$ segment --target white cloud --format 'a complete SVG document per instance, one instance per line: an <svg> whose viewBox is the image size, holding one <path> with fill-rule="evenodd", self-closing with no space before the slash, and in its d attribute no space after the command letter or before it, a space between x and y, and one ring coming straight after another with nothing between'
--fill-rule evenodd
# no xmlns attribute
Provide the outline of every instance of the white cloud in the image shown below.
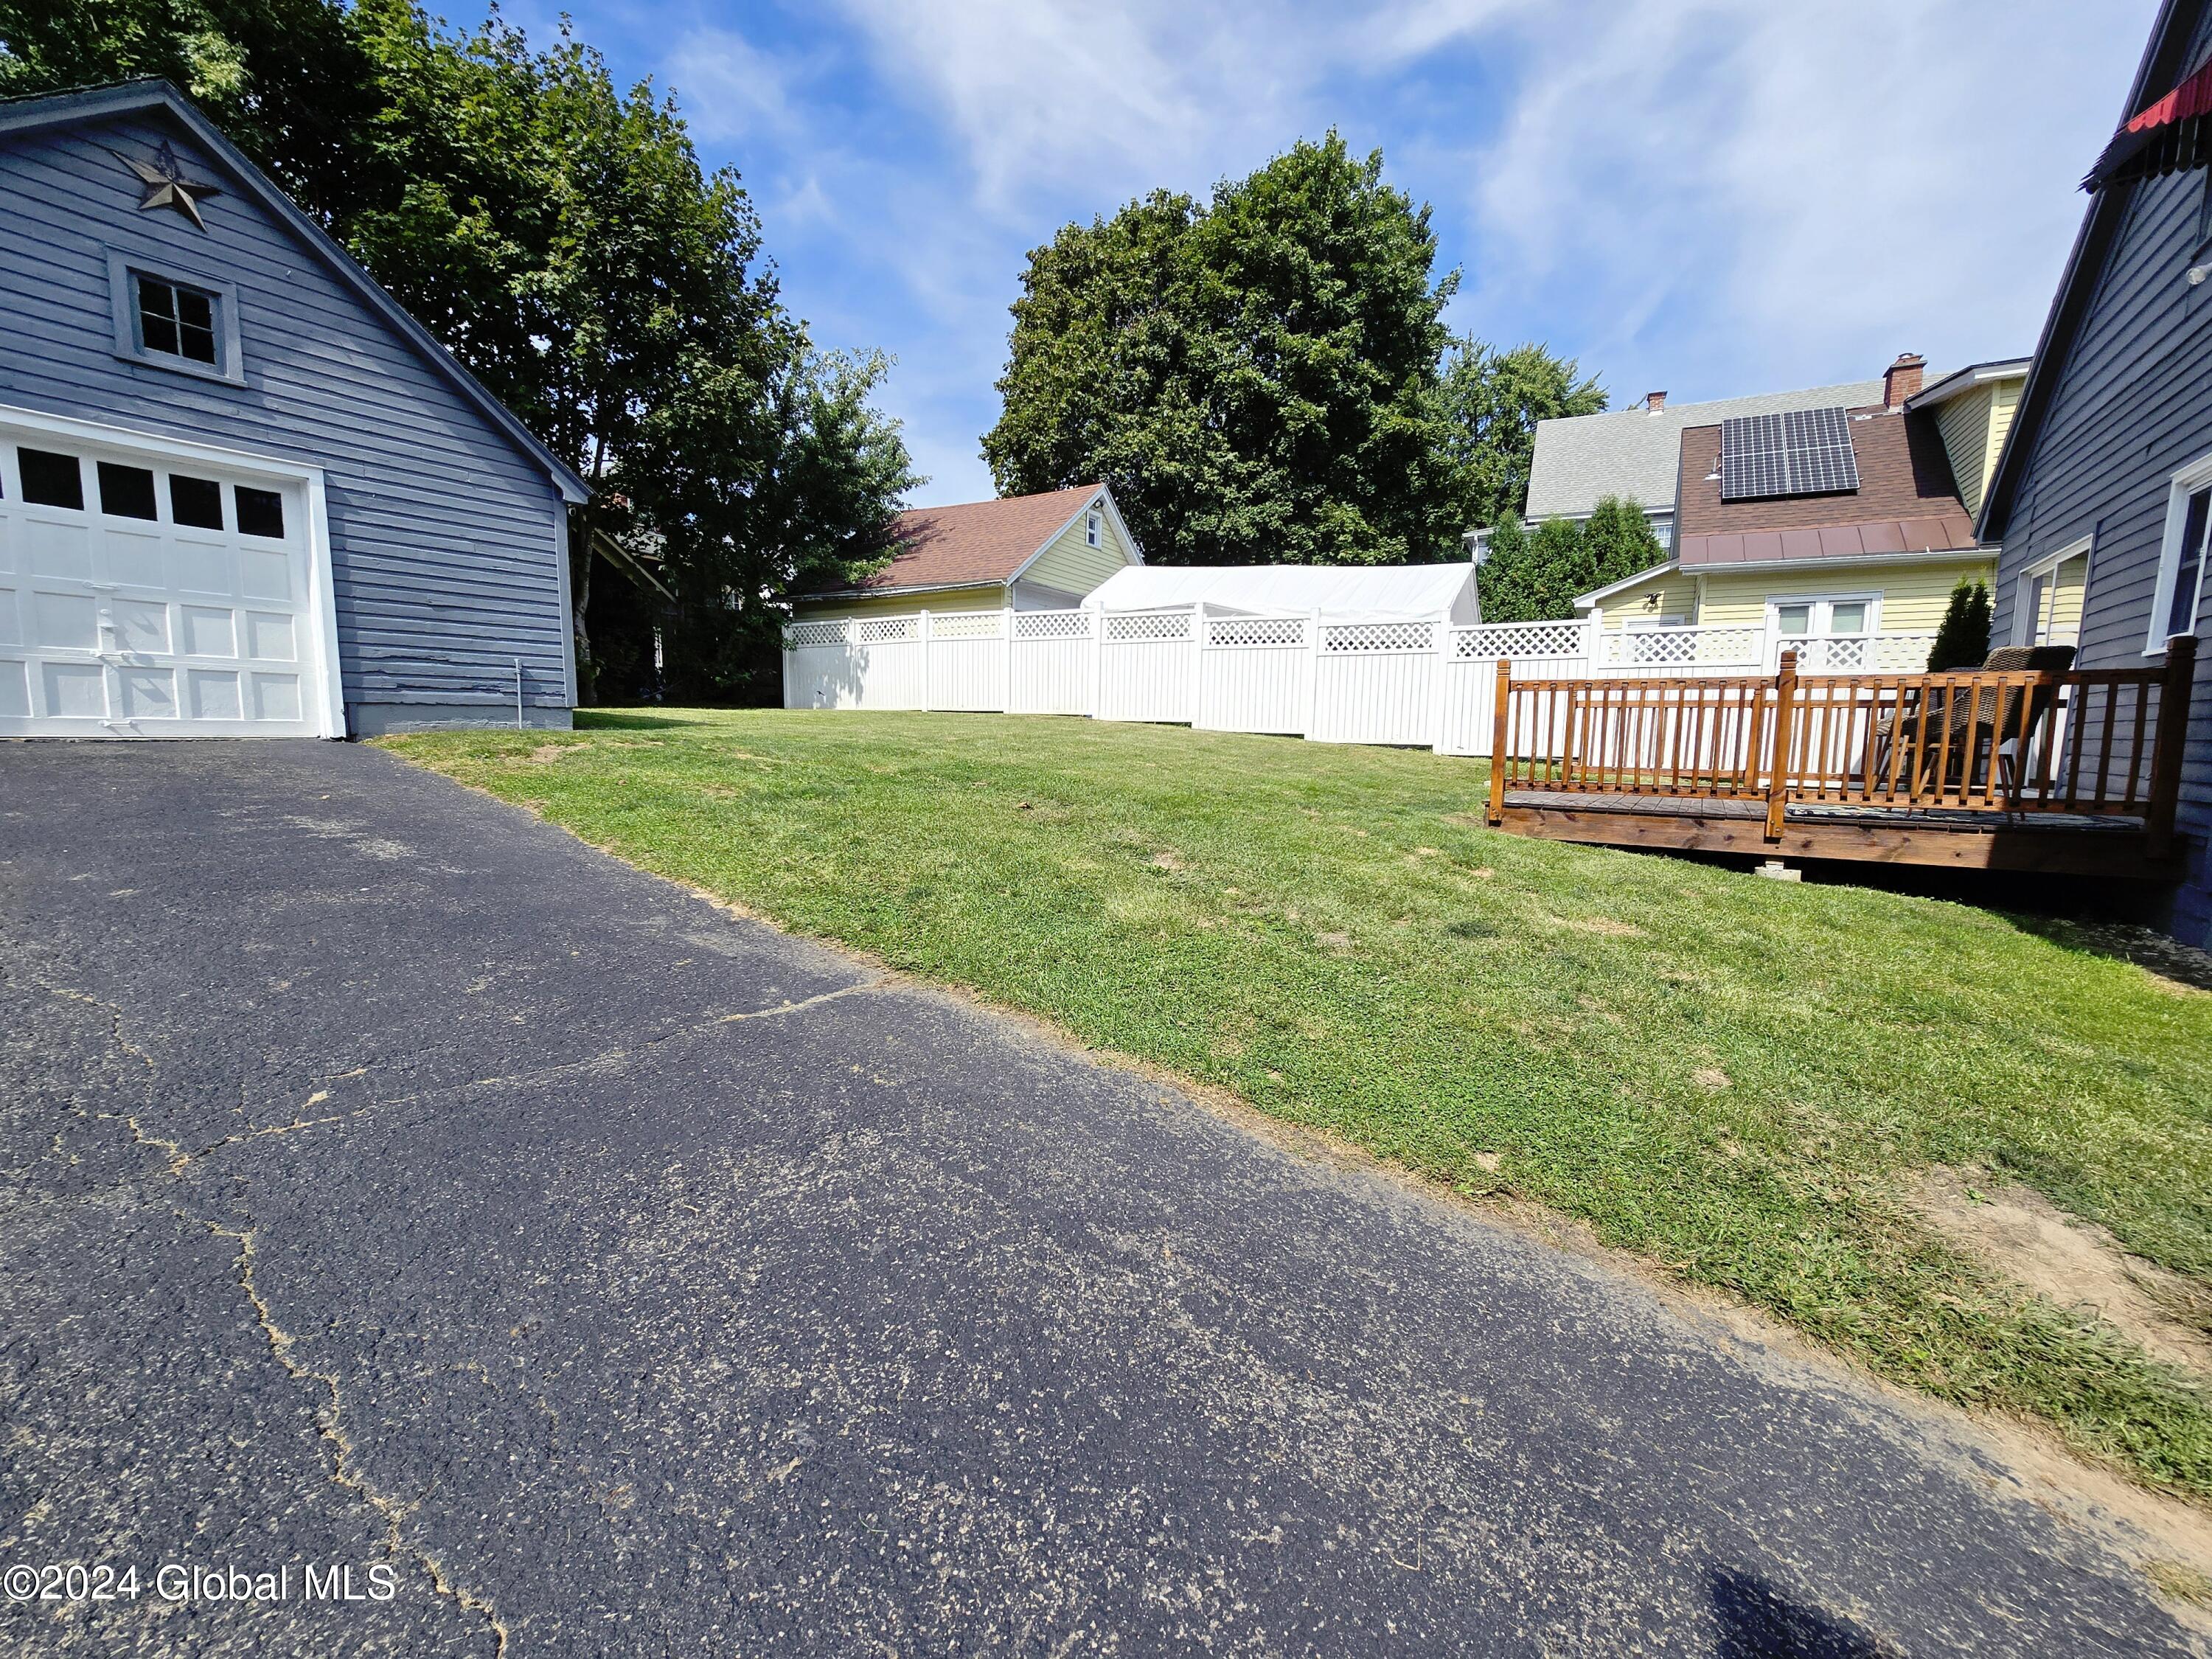
<svg viewBox="0 0 2212 1659"><path fill-rule="evenodd" d="M883 344L901 359L888 393L944 500L986 488L974 438L996 415L993 391L1023 254L1067 219L1106 212L1156 185L1200 191L1331 125L1384 149L1393 181L1432 204L1447 256L1468 269L1454 323L1495 339L1543 338L1601 373L1620 397L1663 386L1682 398L1871 376L1899 349L1923 350L1936 367L2030 349L2082 204L2072 187L2109 131L2155 0L2085 7L2063 0L1397 0L1356 12L1318 0L1133 0L1115 7L1061 0L835 0L833 38L813 58L767 54L726 28L687 36L667 66L702 137L742 143L774 249L809 248L788 265L794 305L824 322L832 343ZM856 131L854 104L897 118Z"/></svg>
<svg viewBox="0 0 2212 1659"><path fill-rule="evenodd" d="M2082 204L2071 188L2107 133L2150 20L2150 0L2118 9L1868 0L1848 5L1729 3L1522 14L1502 23L1496 6L1481 6L1460 31L1510 47L1522 59L1508 119L1498 139L1467 156L1471 184L1462 198L1482 238L1462 312L1478 325L1491 308L1540 325L1545 307L1554 307L1587 362L1637 366L1656 384L1699 396L1872 374L1899 349L1923 349L1939 364L2030 349ZM1419 36L1432 47L1455 33L1431 6Z"/></svg>
<svg viewBox="0 0 2212 1659"><path fill-rule="evenodd" d="M1299 104L1340 40L1337 8L1138 0L1116 7L1044 0L841 0L844 9L869 40L878 71L897 93L932 105L965 146L979 206L1007 212L1035 192L1077 185L1103 185L1102 210L1156 184L1191 189L1210 183L1234 153L1263 145L1241 164L1247 168L1295 136Z"/></svg>
<svg viewBox="0 0 2212 1659"><path fill-rule="evenodd" d="M764 137L788 140L799 135L803 123L794 106L793 84L802 73L801 67L761 51L736 32L725 28L703 28L687 33L669 55L665 67L668 79L679 93L685 119L696 137L710 142Z"/></svg>

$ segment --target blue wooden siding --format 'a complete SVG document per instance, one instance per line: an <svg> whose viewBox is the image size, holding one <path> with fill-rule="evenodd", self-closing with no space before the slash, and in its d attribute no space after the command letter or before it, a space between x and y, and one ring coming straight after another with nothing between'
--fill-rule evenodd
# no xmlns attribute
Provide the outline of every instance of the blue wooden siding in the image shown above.
<svg viewBox="0 0 2212 1659"><path fill-rule="evenodd" d="M292 230L267 214L167 120L136 118L38 131L0 143L0 402L309 463L325 467L341 667L350 723L358 730L441 707L513 708L515 659L522 660L528 702L551 709L569 703L560 496L544 471L385 320L362 304ZM105 250L154 265L218 276L236 285L244 384L190 376L114 356ZM139 212L136 182L112 153L146 155L167 137L188 174L223 183L226 192L204 204L204 235L173 212Z"/></svg>
<svg viewBox="0 0 2212 1659"><path fill-rule="evenodd" d="M2083 667L2143 667L2163 659L2146 657L2172 473L2212 453L2212 283L2192 286L2185 280L2190 265L2207 257L2199 244L2207 176L2200 171L2137 184L2029 455L2000 561L1995 635L2009 640L2021 570L2081 536L2095 535L2082 621L2080 661ZM2199 841L2191 878L2177 898L2172 923L2180 937L2202 945L2212 935L2212 891L2203 842L2212 838L2212 653L2200 651L2184 776L2180 822ZM2192 69L2212 56L2212 25L2201 28L2186 60Z"/></svg>

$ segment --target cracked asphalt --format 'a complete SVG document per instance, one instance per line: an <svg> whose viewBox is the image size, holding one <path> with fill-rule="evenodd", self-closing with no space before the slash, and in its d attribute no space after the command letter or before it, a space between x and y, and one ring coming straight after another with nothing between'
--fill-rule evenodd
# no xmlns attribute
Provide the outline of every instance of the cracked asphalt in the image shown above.
<svg viewBox="0 0 2212 1659"><path fill-rule="evenodd" d="M0 1605L0 1652L179 1655L1232 1654L2147 1655L2192 1650L2141 1579L1942 1420L1666 1309L1643 1288L1401 1185L1267 1142L1172 1091L716 908L378 750L330 744L0 744L0 1561L231 1567L386 1566L397 1589L387 1601L164 1599Z"/></svg>

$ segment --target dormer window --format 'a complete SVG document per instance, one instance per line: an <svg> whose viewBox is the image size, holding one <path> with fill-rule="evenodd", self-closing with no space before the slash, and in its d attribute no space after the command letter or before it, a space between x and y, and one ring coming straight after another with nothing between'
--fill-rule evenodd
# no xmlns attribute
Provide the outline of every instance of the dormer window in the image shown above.
<svg viewBox="0 0 2212 1659"><path fill-rule="evenodd" d="M1101 514L1095 510L1087 514L1085 524L1085 542L1088 546L1095 548L1103 546L1103 519Z"/></svg>

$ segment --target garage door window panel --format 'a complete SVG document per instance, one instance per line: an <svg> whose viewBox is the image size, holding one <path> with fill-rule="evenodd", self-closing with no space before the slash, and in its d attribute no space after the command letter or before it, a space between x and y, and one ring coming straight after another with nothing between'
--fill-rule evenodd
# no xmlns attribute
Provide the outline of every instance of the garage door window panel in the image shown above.
<svg viewBox="0 0 2212 1659"><path fill-rule="evenodd" d="M221 486L214 480L173 473L169 478L172 522L180 526L201 528L219 532L224 529Z"/></svg>
<svg viewBox="0 0 2212 1659"><path fill-rule="evenodd" d="M242 535L281 540L285 534L283 496L276 491L240 485L234 488L234 503L237 531Z"/></svg>
<svg viewBox="0 0 2212 1659"><path fill-rule="evenodd" d="M16 455L25 503L82 512L85 505L81 464L77 456L21 446Z"/></svg>
<svg viewBox="0 0 2212 1659"><path fill-rule="evenodd" d="M152 520L158 520L155 473L149 469L100 461L97 468L101 512L110 516Z"/></svg>

